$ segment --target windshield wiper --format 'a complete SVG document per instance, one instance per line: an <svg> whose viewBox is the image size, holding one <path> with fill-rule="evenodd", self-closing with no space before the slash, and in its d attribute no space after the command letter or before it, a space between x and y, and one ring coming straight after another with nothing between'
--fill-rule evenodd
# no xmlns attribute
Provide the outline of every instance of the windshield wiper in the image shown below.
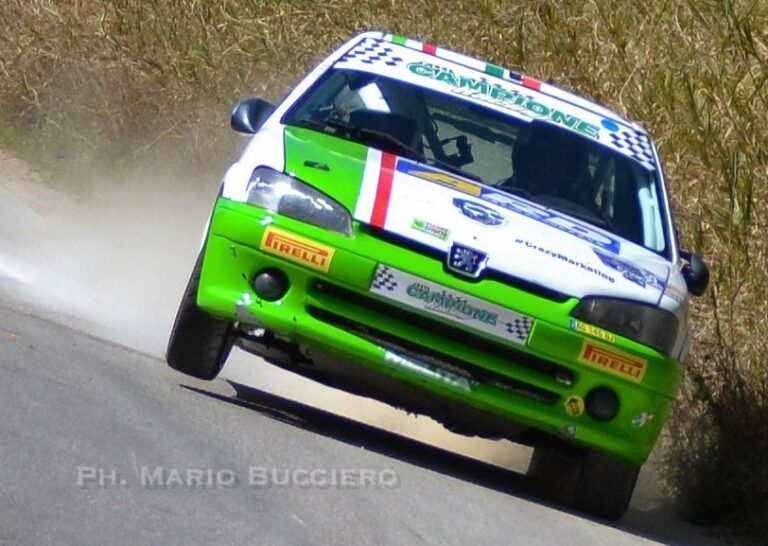
<svg viewBox="0 0 768 546"><path fill-rule="evenodd" d="M557 203L552 201L552 197L545 194L534 196L529 194L522 197L531 201L575 218L579 220L604 229L608 229L608 223L603 219L597 216L591 211L578 204L566 199L560 199L561 202ZM528 193L523 190L523 193Z"/></svg>
<svg viewBox="0 0 768 546"><path fill-rule="evenodd" d="M366 143L378 144L401 156L420 161L424 159L422 154L409 146L392 135L388 133L364 127L351 127L352 136Z"/></svg>
<svg viewBox="0 0 768 546"><path fill-rule="evenodd" d="M607 229L608 225L606 221L592 214L586 214L578 211L570 210L561 210L560 212L573 216L578 219L600 228Z"/></svg>
<svg viewBox="0 0 768 546"><path fill-rule="evenodd" d="M391 145L394 152L405 157L430 165L435 166L475 181L482 181L479 177L452 165L434 158L430 159L426 158L421 152L409 146L390 134L383 132L361 127L353 127L353 135L356 131L361 137L376 140L385 145Z"/></svg>
<svg viewBox="0 0 768 546"><path fill-rule="evenodd" d="M313 119L299 119L296 124L307 126L309 128L325 131L332 129L337 132L341 132L348 138L360 141L365 144L375 144L386 147L393 152L403 156L418 160L424 160L423 156L418 151L413 149L395 137L387 133L368 128L351 125L339 121L328 119L319 120Z"/></svg>
<svg viewBox="0 0 768 546"><path fill-rule="evenodd" d="M323 120L309 119L304 119L300 119L293 122L297 125L313 129L318 129L324 132L328 129L333 129L337 131L342 131L349 134L354 128L344 123L328 119Z"/></svg>

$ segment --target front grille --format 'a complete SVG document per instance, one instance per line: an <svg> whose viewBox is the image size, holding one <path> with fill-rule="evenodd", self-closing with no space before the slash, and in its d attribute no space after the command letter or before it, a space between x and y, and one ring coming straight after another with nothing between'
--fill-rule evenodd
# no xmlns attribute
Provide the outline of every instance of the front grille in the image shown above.
<svg viewBox="0 0 768 546"><path fill-rule="evenodd" d="M445 355L426 347L401 339L396 336L324 310L317 307L311 306L308 311L314 318L341 328L362 338L372 342L379 346L404 356L417 359L465 378L490 385L500 389L544 403L553 403L559 399L558 394L502 375L479 367L466 361Z"/></svg>
<svg viewBox="0 0 768 546"><path fill-rule="evenodd" d="M524 368L557 385L574 384L574 373L568 368L532 355L502 343L471 334L461 329L357 292L323 281L315 280L312 285L312 290L328 303L324 308L313 306L308 310L315 318L347 330L385 347L389 347L396 351L402 351L427 361L431 360L448 365L454 365L479 377L483 374L483 381L511 390L522 388L535 391L539 388L530 386L499 373L488 371L475 364L453 358L425 345L404 340L395 332L386 332L376 326L375 315L397 320L404 328L415 327L443 338L460 340L463 345L493 357L500 358L508 362L510 367ZM368 325L355 321L333 311L333 300L337 300L345 306L352 305L365 310L367 316L375 316ZM550 391L543 391L548 394L535 393L534 398L548 398Z"/></svg>

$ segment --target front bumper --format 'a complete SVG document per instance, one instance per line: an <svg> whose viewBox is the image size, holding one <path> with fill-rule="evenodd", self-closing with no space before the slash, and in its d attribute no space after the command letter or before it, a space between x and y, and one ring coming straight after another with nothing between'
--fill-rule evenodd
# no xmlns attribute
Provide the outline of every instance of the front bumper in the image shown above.
<svg viewBox="0 0 768 546"><path fill-rule="evenodd" d="M612 344L619 353L647 362L641 382L578 362L587 340L601 342L572 329L569 313L578 301L574 299L559 299L491 278L471 283L444 273L442 259L357 229L351 239L252 206L223 199L216 203L206 244L197 304L210 313L224 319L261 326L283 337L364 369L368 377L382 376L382 384L402 384L404 390L416 390L436 408L441 400L453 407L466 407L469 414L487 415L510 424L509 430L533 429L608 453L638 465L646 460L659 434L678 386L679 375L677 363L642 345L616 336ZM381 298L371 292L371 283L379 263L497 305L514 301L513 310L535 318L525 345L517 345L467 329L461 325L426 315ZM264 252L264 233L270 226L317 243L321 249L333 249L328 262L312 254ZM601 423L572 405L597 387L608 387L617 394L621 405L615 418ZM287 276L290 286L285 296L273 303L259 299L251 285L254 275L267 268L277 268ZM372 398L388 398L371 391Z"/></svg>

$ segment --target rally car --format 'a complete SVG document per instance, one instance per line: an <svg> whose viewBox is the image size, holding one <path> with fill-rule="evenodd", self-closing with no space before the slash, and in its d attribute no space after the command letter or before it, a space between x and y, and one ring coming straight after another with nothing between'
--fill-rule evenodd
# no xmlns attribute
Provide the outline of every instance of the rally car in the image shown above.
<svg viewBox="0 0 768 546"><path fill-rule="evenodd" d="M266 361L328 384L434 418L455 432L492 438L506 438L535 447L528 474L561 485L575 507L600 516L618 519L628 507L638 472L653 447L678 390L680 367L690 346L689 295L705 291L709 274L701 258L679 249L658 155L645 130L607 109L542 81L467 56L390 33L368 32L350 39L313 69L276 107L256 97L239 103L231 115L233 129L253 136L240 158L227 170L171 334L166 357L171 368L208 381L219 373L233 345L263 356Z"/></svg>

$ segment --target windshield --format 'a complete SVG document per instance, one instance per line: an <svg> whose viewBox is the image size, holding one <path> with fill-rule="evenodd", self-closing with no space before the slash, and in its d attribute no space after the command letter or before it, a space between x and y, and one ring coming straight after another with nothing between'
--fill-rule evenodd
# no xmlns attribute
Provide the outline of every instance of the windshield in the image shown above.
<svg viewBox="0 0 768 546"><path fill-rule="evenodd" d="M631 159L572 131L544 121L526 121L474 103L455 95L362 71L335 69L328 72L284 117L282 122L325 132L448 170L595 225L656 252L666 251L662 208L655 174Z"/></svg>

